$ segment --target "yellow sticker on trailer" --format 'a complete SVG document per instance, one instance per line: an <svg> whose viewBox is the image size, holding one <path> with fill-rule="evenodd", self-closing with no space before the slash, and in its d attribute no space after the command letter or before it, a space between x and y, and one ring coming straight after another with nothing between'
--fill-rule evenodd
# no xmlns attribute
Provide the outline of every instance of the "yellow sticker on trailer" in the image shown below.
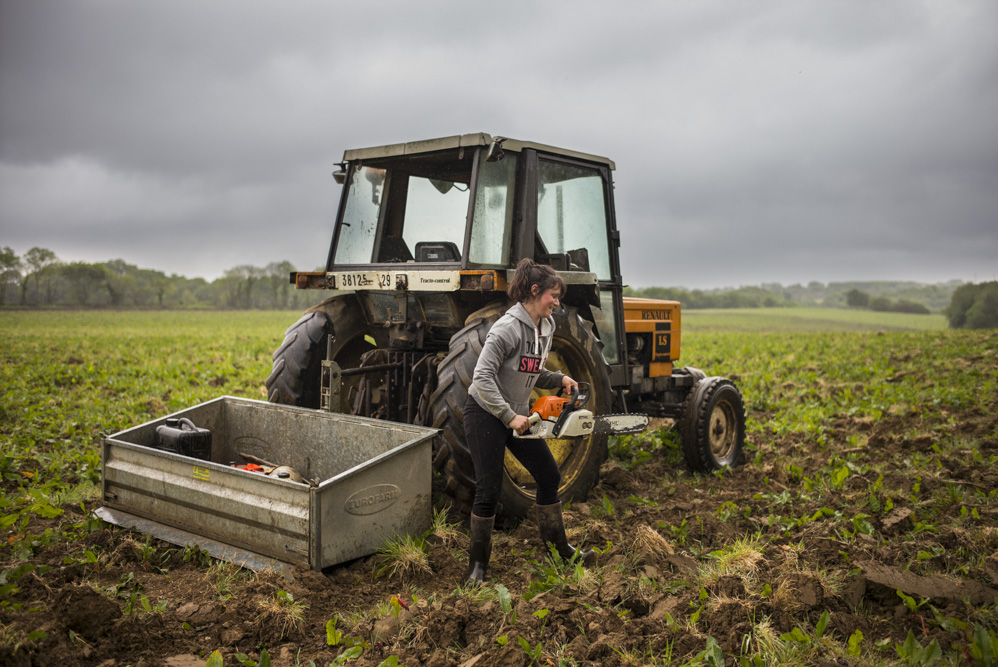
<svg viewBox="0 0 998 667"><path fill-rule="evenodd" d="M204 481L209 481L210 474L210 470L208 468L197 466L193 466L193 478Z"/></svg>

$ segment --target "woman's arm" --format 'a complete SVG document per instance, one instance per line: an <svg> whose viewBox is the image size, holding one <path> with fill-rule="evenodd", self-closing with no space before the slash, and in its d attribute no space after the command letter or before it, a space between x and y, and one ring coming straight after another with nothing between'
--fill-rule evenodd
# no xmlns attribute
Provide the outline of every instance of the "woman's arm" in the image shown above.
<svg viewBox="0 0 998 667"><path fill-rule="evenodd" d="M546 369L542 369L538 377L536 385L538 388L545 389L555 389L560 387L564 387L564 379L569 377L558 371L550 371Z"/></svg>
<svg viewBox="0 0 998 667"><path fill-rule="evenodd" d="M475 388L478 400L486 410L508 425L517 415L500 391L496 381L496 377L501 366L514 350L518 348L517 341L504 330L497 330L494 326L487 337L475 369L472 383Z"/></svg>

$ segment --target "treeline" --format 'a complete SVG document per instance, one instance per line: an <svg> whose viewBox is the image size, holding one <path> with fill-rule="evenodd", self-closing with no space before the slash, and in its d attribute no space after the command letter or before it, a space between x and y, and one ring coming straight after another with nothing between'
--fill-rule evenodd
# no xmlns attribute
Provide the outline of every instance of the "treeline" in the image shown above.
<svg viewBox="0 0 998 667"><path fill-rule="evenodd" d="M304 309L318 301L315 292L297 291L289 281L289 273L296 269L288 262L275 262L263 267L244 265L227 270L223 276L210 282L201 278L191 278L138 267L119 259L100 263L62 262L50 249L32 248L20 258L10 247L0 247L0 305L36 307L145 308Z"/></svg>
<svg viewBox="0 0 998 667"><path fill-rule="evenodd" d="M800 307L854 307L885 311L918 313L941 312L947 307L954 291L962 283L958 281L931 285L909 282L878 281L874 282L838 282L824 283L813 281L806 285L796 284L788 286L772 283L755 286L709 290L691 290L680 288L652 287L640 289L625 288L624 295L680 301L687 309L724 308Z"/></svg>
<svg viewBox="0 0 998 667"><path fill-rule="evenodd" d="M946 312L951 328L964 328L973 329L998 328L998 280L984 283L963 285L956 289Z"/></svg>
<svg viewBox="0 0 998 667"><path fill-rule="evenodd" d="M289 282L289 274L296 269L288 262L273 262L264 267L244 265L229 269L219 278L212 281L143 269L119 259L96 263L60 261L53 251L35 246L19 257L10 247L0 247L0 306L114 308L304 309L312 305L323 295L295 289ZM914 313L943 312L953 328L998 328L998 282L965 285L959 281L930 285L911 282L822 282L784 286L778 284L711 290L693 290L665 287L625 288L624 295L680 301L685 309L788 307L808 306L866 308L871 310Z"/></svg>
<svg viewBox="0 0 998 667"><path fill-rule="evenodd" d="M684 309L786 307L803 305L790 295L765 288L754 286L723 290L689 290L682 288L660 287L652 287L640 289L625 287L624 295L644 298L680 301Z"/></svg>
<svg viewBox="0 0 998 667"><path fill-rule="evenodd" d="M880 312L895 312L917 314L930 314L930 310L923 304L907 299L900 299L894 300L885 296L876 296L872 297L869 293L855 288L846 293L846 302L849 307L863 308Z"/></svg>

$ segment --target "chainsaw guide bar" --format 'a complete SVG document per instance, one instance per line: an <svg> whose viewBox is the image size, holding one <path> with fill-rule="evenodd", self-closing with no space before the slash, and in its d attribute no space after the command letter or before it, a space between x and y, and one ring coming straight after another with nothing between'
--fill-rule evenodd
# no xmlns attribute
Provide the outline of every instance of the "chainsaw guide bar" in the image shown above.
<svg viewBox="0 0 998 667"><path fill-rule="evenodd" d="M643 432L649 426L649 419L648 415L642 414L629 414L623 413L619 414L600 415L594 418L595 422L593 433L598 434L630 434Z"/></svg>
<svg viewBox="0 0 998 667"><path fill-rule="evenodd" d="M531 408L529 418L530 426L524 434L514 433L515 437L521 438L538 439L583 437L595 434L627 434L643 432L649 425L649 417L645 414L615 414L595 416L591 411L583 408L590 398L590 385L583 382L571 388L571 397L553 396L544 396L537 399Z"/></svg>
<svg viewBox="0 0 998 667"><path fill-rule="evenodd" d="M576 410L561 416L556 420L544 419L536 411L530 414L530 428L523 434L513 434L520 438L541 439L583 437L595 434L599 435L610 434L632 434L644 431L649 423L649 417L644 414L620 414L595 416L588 410Z"/></svg>

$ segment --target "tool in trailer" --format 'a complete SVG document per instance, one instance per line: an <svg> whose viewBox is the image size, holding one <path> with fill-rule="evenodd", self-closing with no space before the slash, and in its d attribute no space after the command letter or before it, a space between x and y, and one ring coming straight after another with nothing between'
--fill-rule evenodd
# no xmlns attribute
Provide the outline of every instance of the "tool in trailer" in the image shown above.
<svg viewBox="0 0 998 667"><path fill-rule="evenodd" d="M242 452L238 452L239 456L250 462L242 465L232 465L234 467L252 472L256 472L281 479L288 479L291 481L299 483L307 483L314 486L316 485L311 480L307 480L294 469L290 466L276 464L250 454Z"/></svg>
<svg viewBox="0 0 998 667"><path fill-rule="evenodd" d="M537 439L584 437L593 434L621 434L640 433L648 427L649 417L644 414L623 414L595 415L584 407L591 397L590 384L582 382L578 387L572 387L570 398L559 395L545 396L537 399L531 408L529 418L531 426L524 434L514 434L518 438Z"/></svg>

